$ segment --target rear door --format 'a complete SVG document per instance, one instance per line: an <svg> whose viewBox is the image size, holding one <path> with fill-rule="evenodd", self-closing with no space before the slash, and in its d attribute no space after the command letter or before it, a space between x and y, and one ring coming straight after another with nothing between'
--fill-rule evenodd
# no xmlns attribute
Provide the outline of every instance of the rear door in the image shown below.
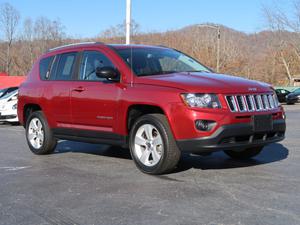
<svg viewBox="0 0 300 225"><path fill-rule="evenodd" d="M74 83L74 86L71 92L71 103L73 127L77 129L100 132L113 132L114 130L117 114L117 107L120 90L120 86L118 82L113 82L106 79L97 77L95 71L96 67L104 67L108 66L112 67L116 67L108 55L99 50L90 50L82 52L81 60L79 66L78 81Z"/></svg>
<svg viewBox="0 0 300 225"><path fill-rule="evenodd" d="M70 92L73 86L76 61L78 54L77 52L68 52L56 56L52 65L51 72L49 76L46 74L44 79L48 79L47 76L49 77L49 81L47 81L47 85L45 89L45 96L48 101L47 114L52 116L48 118L53 122L54 122L56 127L65 128L69 128L72 122L71 115Z"/></svg>

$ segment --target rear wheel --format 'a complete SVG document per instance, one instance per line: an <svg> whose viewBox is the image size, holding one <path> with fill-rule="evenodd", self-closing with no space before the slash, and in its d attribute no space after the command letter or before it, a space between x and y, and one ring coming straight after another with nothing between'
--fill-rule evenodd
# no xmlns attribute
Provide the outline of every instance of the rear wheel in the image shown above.
<svg viewBox="0 0 300 225"><path fill-rule="evenodd" d="M229 150L224 151L226 154L232 158L237 159L244 160L252 158L258 155L263 150L264 146L260 146L258 147L254 147L246 149L241 151L237 151Z"/></svg>
<svg viewBox="0 0 300 225"><path fill-rule="evenodd" d="M35 154L40 155L48 154L52 153L55 149L57 142L55 138L54 138L51 130L49 127L44 115L41 111L38 111L31 113L26 123L26 136L27 142L31 151Z"/></svg>
<svg viewBox="0 0 300 225"><path fill-rule="evenodd" d="M141 117L135 122L131 130L130 135L130 139L129 144L131 155L135 163L140 170L145 173L152 174L161 174L166 173L172 170L177 164L180 158L180 152L177 146L171 131L167 120L165 116L160 114L149 114Z"/></svg>

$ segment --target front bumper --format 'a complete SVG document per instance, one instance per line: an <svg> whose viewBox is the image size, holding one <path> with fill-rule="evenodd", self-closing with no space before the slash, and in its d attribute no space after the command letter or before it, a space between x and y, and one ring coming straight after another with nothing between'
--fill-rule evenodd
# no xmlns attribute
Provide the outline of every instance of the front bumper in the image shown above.
<svg viewBox="0 0 300 225"><path fill-rule="evenodd" d="M0 122L6 122L4 121L11 122L17 122L18 120L18 118L16 114L6 114L2 112L0 112Z"/></svg>
<svg viewBox="0 0 300 225"><path fill-rule="evenodd" d="M244 150L242 149L258 146L263 146L270 143L278 142L284 139L285 136L286 124L284 119L273 120L273 129L270 131L257 133L253 131L253 125L250 123L241 123L221 126L215 131L213 135L206 137L191 139L177 140L177 144L180 150L183 152L205 153L222 150Z"/></svg>
<svg viewBox="0 0 300 225"><path fill-rule="evenodd" d="M293 98L288 98L287 97L286 102L292 104L300 102L300 99L297 97Z"/></svg>

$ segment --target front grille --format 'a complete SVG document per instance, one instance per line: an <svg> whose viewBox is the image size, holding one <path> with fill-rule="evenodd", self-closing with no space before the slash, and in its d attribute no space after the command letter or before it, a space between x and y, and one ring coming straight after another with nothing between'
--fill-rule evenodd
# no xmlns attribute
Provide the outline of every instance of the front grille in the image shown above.
<svg viewBox="0 0 300 225"><path fill-rule="evenodd" d="M266 111L271 110L278 107L280 105L279 104L274 95L275 94L254 94L252 95L230 95L225 97L228 105L231 111L234 112L245 112L262 111Z"/></svg>

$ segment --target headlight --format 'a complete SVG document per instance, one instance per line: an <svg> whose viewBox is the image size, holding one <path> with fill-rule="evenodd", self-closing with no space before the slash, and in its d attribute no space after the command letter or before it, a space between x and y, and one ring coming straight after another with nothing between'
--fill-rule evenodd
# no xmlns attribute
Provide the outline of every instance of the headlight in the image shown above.
<svg viewBox="0 0 300 225"><path fill-rule="evenodd" d="M13 110L16 110L17 108L17 104L14 104L12 107Z"/></svg>
<svg viewBox="0 0 300 225"><path fill-rule="evenodd" d="M191 93L187 93L185 94L181 94L181 96L183 100L187 105L191 107L208 108L221 108L221 105L218 98L216 94L205 94L199 93L195 94Z"/></svg>

